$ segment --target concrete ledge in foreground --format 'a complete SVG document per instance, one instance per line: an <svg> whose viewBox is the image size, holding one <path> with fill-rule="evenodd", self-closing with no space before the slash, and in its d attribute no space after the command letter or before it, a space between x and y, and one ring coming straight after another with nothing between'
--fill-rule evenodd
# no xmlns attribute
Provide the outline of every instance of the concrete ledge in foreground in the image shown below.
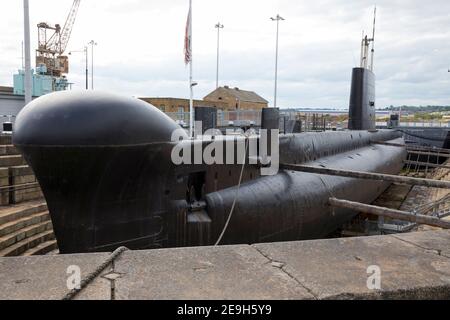
<svg viewBox="0 0 450 320"><path fill-rule="evenodd" d="M199 299L364 299L450 299L450 231L432 231L400 235L324 240L235 246L184 248L125 252L84 290L78 295L76 299ZM61 299L67 291L67 266L79 265L83 276L95 269L108 257L108 253L68 255L0 259L0 299ZM372 274L367 273L369 266L379 267L381 274L381 290L368 289L367 280Z"/></svg>

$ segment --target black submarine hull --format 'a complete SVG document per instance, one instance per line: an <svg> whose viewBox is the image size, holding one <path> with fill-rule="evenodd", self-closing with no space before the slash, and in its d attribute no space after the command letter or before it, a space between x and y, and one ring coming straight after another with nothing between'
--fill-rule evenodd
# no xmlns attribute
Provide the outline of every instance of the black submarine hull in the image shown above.
<svg viewBox="0 0 450 320"><path fill-rule="evenodd" d="M365 203L372 203L390 184L386 182L362 180L289 171L283 171L276 175L263 177L250 182L240 187L237 203L227 232L223 242L227 244L240 243L253 243L287 241L316 239L326 237L356 215L353 211L332 208L328 204L328 198L333 197ZM401 171L406 153L397 147L367 145L356 149L323 157L317 157L317 161L301 162L307 165L341 169L392 174L396 174ZM229 214L236 192L237 186L206 195L208 214L214 223L211 232L212 240L217 239ZM310 138L316 141L328 139L346 140L346 135L331 133L312 134ZM303 143L306 137L299 135L293 138L299 143ZM393 139L391 143L403 143L403 139ZM366 132L360 132L364 136L377 136ZM362 139L357 131L355 140ZM326 144L331 147L337 142ZM326 152L327 147L325 145L322 151ZM321 154L313 150L312 154Z"/></svg>
<svg viewBox="0 0 450 320"><path fill-rule="evenodd" d="M108 94L88 92L84 93L61 92L42 97L29 104L18 116L13 141L33 169L47 201L60 251L66 253L109 251L124 245L132 249L141 249L215 244L223 228L233 202L242 165L215 165L175 165L171 160L171 151L182 142L172 141L172 133L180 127L152 105L135 99L127 99ZM281 171L273 176L261 176L259 167L246 165L236 207L221 244L232 244L281 241L319 238L331 233L357 213L346 210L332 210L327 204L327 199L332 196L369 203L385 190L388 183ZM375 141L401 142L400 133L388 130L375 132L358 131L281 135L279 141L280 163L304 163L348 169L396 174L401 170L406 153L404 148L371 143ZM203 149L208 143L195 141L184 143L200 144Z"/></svg>

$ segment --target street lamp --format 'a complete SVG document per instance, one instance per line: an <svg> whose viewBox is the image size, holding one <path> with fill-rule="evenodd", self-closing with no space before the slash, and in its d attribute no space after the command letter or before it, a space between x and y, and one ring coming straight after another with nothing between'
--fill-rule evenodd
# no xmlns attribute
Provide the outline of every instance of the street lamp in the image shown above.
<svg viewBox="0 0 450 320"><path fill-rule="evenodd" d="M216 90L219 86L219 54L220 36L220 29L222 29L225 27L219 21L215 26L216 29L217 27L217 61L216 78Z"/></svg>
<svg viewBox="0 0 450 320"><path fill-rule="evenodd" d="M23 0L24 16L24 43L25 59L24 94L25 105L31 102L32 98L32 84L31 69L30 36L30 25L29 4L28 0Z"/></svg>
<svg viewBox="0 0 450 320"><path fill-rule="evenodd" d="M93 40L92 40L87 44L90 45L91 45L91 89L94 90L94 46L97 46L97 43Z"/></svg>
<svg viewBox="0 0 450 320"><path fill-rule="evenodd" d="M77 50L69 52L69 55L72 55L72 53L84 53L85 55L85 62L86 66L85 71L86 90L90 89L89 88L88 77L89 72L88 69L88 48L86 45L83 50Z"/></svg>
<svg viewBox="0 0 450 320"><path fill-rule="evenodd" d="M277 81L278 73L278 46L279 40L278 42L279 36L279 22L280 20L284 21L286 19L282 18L278 13L276 17L276 18L271 17L270 19L277 22L276 41L276 52L275 71L275 84L274 103L274 108L278 107L277 106Z"/></svg>

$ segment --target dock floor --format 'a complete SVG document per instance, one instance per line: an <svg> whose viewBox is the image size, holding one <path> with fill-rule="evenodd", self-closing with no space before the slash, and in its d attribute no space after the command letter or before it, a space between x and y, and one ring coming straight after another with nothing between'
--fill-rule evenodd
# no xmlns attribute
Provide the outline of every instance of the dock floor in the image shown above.
<svg viewBox="0 0 450 320"><path fill-rule="evenodd" d="M142 300L153 299L192 299L197 300L220 299L441 299L450 299L450 231L429 231L397 235L249 245L166 249L141 251L125 251L98 277L79 294L75 299L134 299ZM109 258L109 253L0 258L0 299L61 299L69 290L67 286L69 266L79 266L83 278ZM374 269L380 271L380 289L369 288L367 283L373 284Z"/></svg>

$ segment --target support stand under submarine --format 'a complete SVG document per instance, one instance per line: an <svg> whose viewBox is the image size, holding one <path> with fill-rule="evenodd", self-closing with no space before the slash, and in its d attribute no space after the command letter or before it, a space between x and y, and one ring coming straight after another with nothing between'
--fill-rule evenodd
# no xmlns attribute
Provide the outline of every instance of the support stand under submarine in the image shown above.
<svg viewBox="0 0 450 320"><path fill-rule="evenodd" d="M237 158L234 165L219 164L175 165L171 160L172 149L182 144L203 148L208 148L208 142L195 140L172 141L173 131L181 129L176 123L156 108L140 100L95 92L59 92L44 96L27 105L17 117L13 140L34 171L47 201L61 254L113 250L120 246L136 249L207 245L213 245L224 231L220 244L242 244L324 238L356 215L355 211L330 207L327 202L331 196L370 204L389 186L387 182L321 175L283 170L272 176L261 176L260 166L242 165ZM283 164L300 164L392 174L400 173L406 156L405 148L388 144L405 144L400 133L389 130L374 131L374 77L372 71L363 66L353 71L350 113L350 131L285 134L279 135L279 161ZM250 139L245 137L235 137L233 151ZM263 127L273 130L279 121L263 121ZM277 109L268 109L262 113L276 115ZM248 164L250 154L246 158Z"/></svg>

